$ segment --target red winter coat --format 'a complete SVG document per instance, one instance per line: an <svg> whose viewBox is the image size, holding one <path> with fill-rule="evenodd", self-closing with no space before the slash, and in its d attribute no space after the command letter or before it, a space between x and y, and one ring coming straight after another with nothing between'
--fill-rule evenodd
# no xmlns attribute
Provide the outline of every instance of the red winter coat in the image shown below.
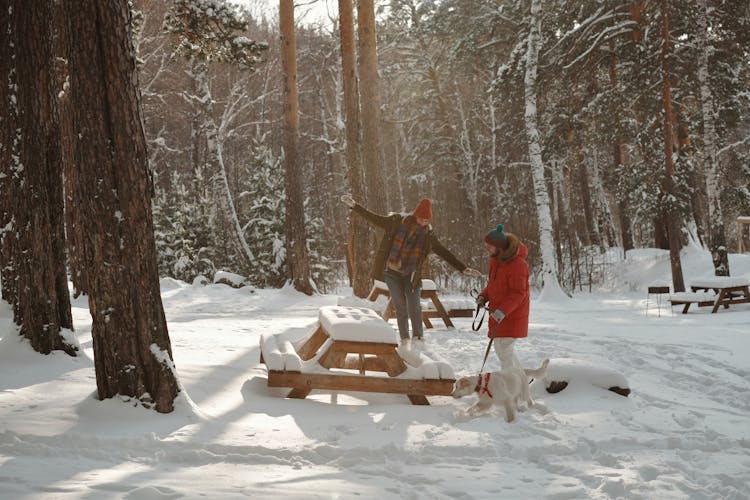
<svg viewBox="0 0 750 500"><path fill-rule="evenodd" d="M509 247L497 256L490 259L489 282L481 293L488 301L488 307L492 310L499 309L505 313L505 317L495 331L497 322L490 316L488 336L522 338L528 335L528 321L530 305L529 276L528 266L525 260L528 254L528 249L512 234L506 232L509 242Z"/></svg>

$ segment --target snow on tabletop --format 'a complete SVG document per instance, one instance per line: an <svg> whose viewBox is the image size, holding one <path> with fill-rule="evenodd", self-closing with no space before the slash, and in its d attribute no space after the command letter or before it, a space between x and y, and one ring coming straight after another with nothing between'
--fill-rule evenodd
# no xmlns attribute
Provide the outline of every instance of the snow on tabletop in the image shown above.
<svg viewBox="0 0 750 500"><path fill-rule="evenodd" d="M421 282L421 286L422 290L426 290L428 291L433 290L437 290L437 288L436 284L433 280L427 279L422 279Z"/></svg>
<svg viewBox="0 0 750 500"><path fill-rule="evenodd" d="M717 299L717 295L711 292L678 292L670 294L670 300L675 301L689 301L698 302L713 301Z"/></svg>
<svg viewBox="0 0 750 500"><path fill-rule="evenodd" d="M750 223L750 216L738 216L737 219L738 222L745 222Z"/></svg>
<svg viewBox="0 0 750 500"><path fill-rule="evenodd" d="M735 287L746 286L750 285L750 280L743 277L733 277L716 276L708 278L704 278L691 281L690 285L697 287L718 288Z"/></svg>
<svg viewBox="0 0 750 500"><path fill-rule="evenodd" d="M555 358L550 361L545 379L548 381L565 381L570 383L583 382L588 384L606 389L611 387L630 388L627 380L623 374L607 366L595 364L581 360L566 358Z"/></svg>
<svg viewBox="0 0 750 500"><path fill-rule="evenodd" d="M455 298L451 298L447 299L441 298L440 301L444 307L447 311L454 310L464 309L471 310L475 310L476 304L473 300L467 299ZM431 300L426 300L428 301L423 301L423 309L435 309L435 307Z"/></svg>
<svg viewBox="0 0 750 500"><path fill-rule="evenodd" d="M326 306L319 309L319 319L323 327L332 339L341 341L370 342L397 344L399 340L394 329L371 309L339 306Z"/></svg>

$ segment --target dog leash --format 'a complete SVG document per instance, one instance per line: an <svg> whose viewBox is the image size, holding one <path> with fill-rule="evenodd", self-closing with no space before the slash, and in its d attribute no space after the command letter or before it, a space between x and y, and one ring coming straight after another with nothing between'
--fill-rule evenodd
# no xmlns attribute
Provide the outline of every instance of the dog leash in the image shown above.
<svg viewBox="0 0 750 500"><path fill-rule="evenodd" d="M473 316L472 321L471 327L474 332L479 331L483 323L486 314L487 308L477 303L476 309ZM476 300L479 296L479 292L475 289L471 289L470 295ZM477 318L479 318L479 322L480 323L476 324ZM480 309L482 312L481 316L479 316Z"/></svg>
<svg viewBox="0 0 750 500"><path fill-rule="evenodd" d="M472 330L476 332L480 330L487 312L489 310L486 305L477 304L471 326ZM485 353L480 373L481 374L485 365L494 340L494 334L500 323L497 323L490 334L490 338ZM480 293L475 289L471 289L470 295L476 300ZM483 311L480 317L479 314L480 310ZM477 325L477 319L479 316L479 322Z"/></svg>
<svg viewBox="0 0 750 500"><path fill-rule="evenodd" d="M483 370L485 365L492 345L494 340L494 335L496 331L500 324L500 322L497 322L495 326L490 333L490 337L485 353L482 365L479 372L481 374Z"/></svg>

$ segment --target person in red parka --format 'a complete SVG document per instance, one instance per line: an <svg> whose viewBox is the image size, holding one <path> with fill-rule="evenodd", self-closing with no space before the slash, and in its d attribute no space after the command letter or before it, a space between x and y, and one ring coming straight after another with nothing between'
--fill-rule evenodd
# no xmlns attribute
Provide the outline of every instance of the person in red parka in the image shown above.
<svg viewBox="0 0 750 500"><path fill-rule="evenodd" d="M529 272L526 260L528 249L514 234L505 232L503 225L499 224L496 228L488 232L484 239L485 246L490 256L489 282L477 298L477 303L482 306L486 304L491 312L488 336L495 338L494 343L502 368L513 366L522 368L521 364L514 352L513 346L516 339L527 337L530 305Z"/></svg>

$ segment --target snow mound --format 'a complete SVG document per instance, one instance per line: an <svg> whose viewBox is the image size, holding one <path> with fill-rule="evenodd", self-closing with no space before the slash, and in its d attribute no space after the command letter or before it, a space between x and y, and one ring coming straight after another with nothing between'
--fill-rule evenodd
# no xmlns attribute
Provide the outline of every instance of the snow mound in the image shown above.
<svg viewBox="0 0 750 500"><path fill-rule="evenodd" d="M214 276L213 284L224 284L230 286L234 288L240 288L249 285L247 278L238 274L233 273L224 271L217 271Z"/></svg>
<svg viewBox="0 0 750 500"><path fill-rule="evenodd" d="M629 388L628 382L624 375L617 371L609 367L571 358L554 358L549 364L546 377L544 378L545 384L548 388L551 382L567 382L568 384L581 383L585 383L590 385L607 389L614 387L625 389Z"/></svg>

